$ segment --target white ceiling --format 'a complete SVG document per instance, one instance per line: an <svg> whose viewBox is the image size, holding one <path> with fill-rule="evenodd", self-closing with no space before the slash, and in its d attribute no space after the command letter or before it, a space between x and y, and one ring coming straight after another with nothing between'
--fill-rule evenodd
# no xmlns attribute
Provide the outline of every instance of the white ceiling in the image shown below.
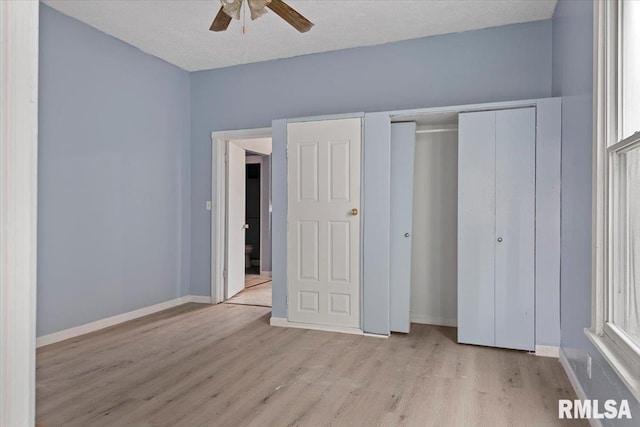
<svg viewBox="0 0 640 427"><path fill-rule="evenodd" d="M245 36L241 31L241 23L234 20L225 33L213 33L208 29L220 6L219 0L42 0L45 4L153 55L189 71L196 71L360 46L364 46L435 35L552 18L557 0L290 0L286 2L316 24L308 33L300 34L271 11L256 21L247 20Z"/></svg>

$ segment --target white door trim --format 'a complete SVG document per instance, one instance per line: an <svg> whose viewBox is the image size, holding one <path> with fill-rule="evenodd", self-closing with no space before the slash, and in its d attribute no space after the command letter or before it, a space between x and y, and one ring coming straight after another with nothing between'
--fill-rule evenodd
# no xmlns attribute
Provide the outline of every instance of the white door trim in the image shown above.
<svg viewBox="0 0 640 427"><path fill-rule="evenodd" d="M246 164L258 164L262 165L262 155L248 155L246 159Z"/></svg>
<svg viewBox="0 0 640 427"><path fill-rule="evenodd" d="M212 149L211 199L212 203L211 218L211 302L216 304L224 301L225 285L224 271L226 262L225 257L226 235L226 162L225 158L226 152L226 142L233 139L263 138L271 137L271 128L258 128L254 129L222 131L215 131L211 133Z"/></svg>
<svg viewBox="0 0 640 427"><path fill-rule="evenodd" d="M0 175L0 395L0 426L33 426L35 422L35 354L36 318L37 197L38 59L39 19L39 2L32 0L23 2L0 2L0 93L0 157L2 161Z"/></svg>

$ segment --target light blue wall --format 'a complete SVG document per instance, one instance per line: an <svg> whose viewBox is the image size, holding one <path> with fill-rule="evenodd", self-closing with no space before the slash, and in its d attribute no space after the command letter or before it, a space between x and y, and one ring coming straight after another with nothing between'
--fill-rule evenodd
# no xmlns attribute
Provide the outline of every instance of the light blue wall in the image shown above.
<svg viewBox="0 0 640 427"><path fill-rule="evenodd" d="M548 97L551 93L551 20L412 40L371 47L364 47L193 73L191 77L191 208L192 239L191 254L191 294L210 295L210 217L203 204L211 198L211 131L264 127L270 126L272 119L366 111L378 111ZM274 188L284 172L273 160ZM284 318L280 305L274 305L274 315ZM275 232L278 220L274 215L274 246L277 238ZM274 271L277 256L273 253Z"/></svg>
<svg viewBox="0 0 640 427"><path fill-rule="evenodd" d="M635 399L584 334L583 330L591 324L591 212L592 134L593 116L592 112L593 2L580 0L560 0L553 20L553 96L562 96L562 205L561 236L561 347L588 397L594 399L628 399L635 419L640 417L640 407ZM626 422L603 420L604 425L639 425L637 419ZM592 356L592 379L588 378L586 368L587 353Z"/></svg>
<svg viewBox="0 0 640 427"><path fill-rule="evenodd" d="M189 293L190 208L189 191L190 131L189 74L41 4L40 28L39 212L38 255L38 336L68 328L172 299Z"/></svg>
<svg viewBox="0 0 640 427"><path fill-rule="evenodd" d="M559 346L561 337L560 324L560 294L561 202L561 159L562 103L560 98L538 100L536 112L536 186L535 251L536 255L535 268L536 345Z"/></svg>
<svg viewBox="0 0 640 427"><path fill-rule="evenodd" d="M286 152L287 120L273 120L272 131L272 157L271 161L272 171L272 254L272 277L274 286L272 286L272 317L287 318L287 290L286 286L287 274L286 270L287 254L282 248L286 248L287 242L287 219L286 215L287 203L287 178L286 173L276 173L276 171L286 171L287 163ZM286 214L278 214L282 211ZM192 279L192 287L194 283Z"/></svg>
<svg viewBox="0 0 640 427"><path fill-rule="evenodd" d="M387 335L390 331L389 316L390 292L389 294L391 237L390 233L391 217L391 126L388 112L365 113L364 126L364 140L362 152L363 176L363 196L362 207L363 213L362 240L362 286L363 290L362 301L362 327L364 332L383 335Z"/></svg>

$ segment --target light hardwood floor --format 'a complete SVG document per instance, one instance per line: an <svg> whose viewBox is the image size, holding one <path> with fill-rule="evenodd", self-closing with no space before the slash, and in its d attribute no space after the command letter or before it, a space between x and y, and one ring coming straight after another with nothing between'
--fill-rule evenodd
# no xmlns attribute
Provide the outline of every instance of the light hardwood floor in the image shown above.
<svg viewBox="0 0 640 427"><path fill-rule="evenodd" d="M225 304L215 306L188 304L121 325L39 349L37 355L37 422L47 426L316 426L333 425L356 426L520 426L587 425L581 422L560 422L557 418L558 398L576 398L557 359L539 357L519 352L455 344L455 328L413 325L410 335L394 335L387 339L269 326L270 308Z"/></svg>
<svg viewBox="0 0 640 427"><path fill-rule="evenodd" d="M224 303L231 304L252 305L266 307L271 307L272 303L272 281L268 281L261 284L246 288L238 294Z"/></svg>
<svg viewBox="0 0 640 427"><path fill-rule="evenodd" d="M250 288L271 281L271 277L266 276L262 276L258 274L245 274L245 288Z"/></svg>

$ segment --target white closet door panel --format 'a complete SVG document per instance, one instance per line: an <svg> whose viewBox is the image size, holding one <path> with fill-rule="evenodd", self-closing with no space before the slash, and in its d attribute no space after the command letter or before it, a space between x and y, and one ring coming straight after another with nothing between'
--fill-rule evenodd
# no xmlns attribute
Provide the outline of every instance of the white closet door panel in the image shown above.
<svg viewBox="0 0 640 427"><path fill-rule="evenodd" d="M360 213L353 215L351 211L360 207L361 119L344 119L313 122L292 123L288 125L288 246L287 250L288 280L288 320L296 322L358 328L360 323Z"/></svg>
<svg viewBox="0 0 640 427"><path fill-rule="evenodd" d="M464 113L459 115L458 186L458 341L464 343L493 346L495 341L494 326L494 309L495 209L495 112Z"/></svg>
<svg viewBox="0 0 640 427"><path fill-rule="evenodd" d="M391 212L390 283L390 330L395 332L410 333L410 312L412 236L414 169L414 161L416 130L416 123L391 123Z"/></svg>
<svg viewBox="0 0 640 427"><path fill-rule="evenodd" d="M535 201L535 108L499 111L496 114L496 245L495 270L495 345L501 347L528 350L535 350L534 327L534 298Z"/></svg>

